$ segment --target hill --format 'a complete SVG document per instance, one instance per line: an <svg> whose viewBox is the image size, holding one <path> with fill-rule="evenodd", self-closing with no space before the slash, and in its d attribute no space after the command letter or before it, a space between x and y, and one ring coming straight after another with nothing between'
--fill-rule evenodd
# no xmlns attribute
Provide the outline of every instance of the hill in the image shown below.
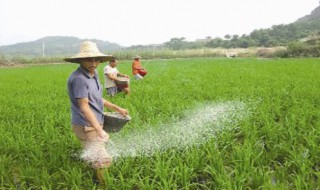
<svg viewBox="0 0 320 190"><path fill-rule="evenodd" d="M49 36L51 37L46 37L39 39L35 41L20 43L12 45L0 46L0 54L9 55L37 56L66 56L73 55L78 53L80 44L87 39L81 39L75 37L55 36ZM121 46L117 44L99 40L95 39L89 39L87 40L93 41L97 44L101 52L106 52L114 50L117 50L121 48Z"/></svg>
<svg viewBox="0 0 320 190"><path fill-rule="evenodd" d="M193 42L189 42L185 41L185 38L172 38L171 41L164 43L164 46L170 49L176 50L189 49L214 48L220 48L220 47L229 49L232 48L264 47L287 46L300 40L309 36L314 36L320 33L320 6L318 6L310 14L300 18L295 22L288 24L273 25L270 28L258 29L253 30L249 35L244 34L240 36L236 34L233 35L227 34L222 38L211 38L210 36L205 39L200 39Z"/></svg>
<svg viewBox="0 0 320 190"><path fill-rule="evenodd" d="M310 15L307 15L303 17L298 19L296 22L296 23L300 23L307 22L319 19L320 17L320 6L317 7L317 8L312 11Z"/></svg>

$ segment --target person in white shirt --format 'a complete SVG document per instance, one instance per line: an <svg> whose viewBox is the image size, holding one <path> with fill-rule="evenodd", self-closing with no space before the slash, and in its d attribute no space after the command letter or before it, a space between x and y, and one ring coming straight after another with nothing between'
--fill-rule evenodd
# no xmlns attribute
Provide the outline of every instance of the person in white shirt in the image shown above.
<svg viewBox="0 0 320 190"><path fill-rule="evenodd" d="M129 95L130 91L129 84L129 76L121 73L118 71L117 66L119 62L117 59L118 58L113 57L109 62L109 64L104 67L105 85L106 90L108 95L112 97L116 95L116 94L120 92L124 92L127 95ZM117 84L117 81L121 80L117 77L124 77L128 79L128 83L124 85L122 84Z"/></svg>

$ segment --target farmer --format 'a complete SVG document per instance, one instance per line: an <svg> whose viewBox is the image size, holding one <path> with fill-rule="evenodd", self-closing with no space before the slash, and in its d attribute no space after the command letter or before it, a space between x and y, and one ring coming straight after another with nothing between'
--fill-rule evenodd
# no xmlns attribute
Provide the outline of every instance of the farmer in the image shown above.
<svg viewBox="0 0 320 190"><path fill-rule="evenodd" d="M85 41L81 45L79 53L70 58L64 58L65 61L79 64L79 66L69 77L67 84L71 107L72 127L76 136L81 142L83 146L83 159L89 163L96 171L96 176L101 184L105 183L103 174L111 164L112 158L107 152L105 148L105 144L108 140L109 136L103 129L104 116L103 111L104 106L118 112L124 116L128 114L128 111L102 98L103 89L98 77L98 74L96 70L97 66L102 62L108 61L111 57L111 56L103 54L99 51L95 43L89 41Z"/></svg>
<svg viewBox="0 0 320 190"><path fill-rule="evenodd" d="M140 60L141 57L137 55L132 59L134 59L132 65L132 74L133 74L135 79L138 80L139 80L143 79L146 74L147 74L147 70L146 69L142 67Z"/></svg>
<svg viewBox="0 0 320 190"><path fill-rule="evenodd" d="M105 85L106 90L109 96L113 97L116 94L123 91L125 94L129 95L130 91L129 85L129 76L121 73L118 71L117 66L119 62L118 61L114 56L109 62L109 64L104 67ZM128 81L126 84L119 84L120 78L117 77L125 77Z"/></svg>

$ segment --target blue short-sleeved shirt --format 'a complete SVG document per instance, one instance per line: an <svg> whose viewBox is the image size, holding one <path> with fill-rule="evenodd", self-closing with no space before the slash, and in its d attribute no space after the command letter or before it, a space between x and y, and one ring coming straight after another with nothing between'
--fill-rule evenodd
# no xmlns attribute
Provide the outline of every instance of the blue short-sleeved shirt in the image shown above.
<svg viewBox="0 0 320 190"><path fill-rule="evenodd" d="M94 76L90 76L89 72L80 66L77 70L72 73L69 78L67 84L68 91L71 104L72 124L76 125L85 126L89 126L91 125L86 119L82 113L78 104L77 99L82 98L89 98L89 105L91 109L96 116L97 119L100 124L103 124L104 119L103 112L103 106L102 95L103 89L101 84L99 80L97 72L95 70Z"/></svg>

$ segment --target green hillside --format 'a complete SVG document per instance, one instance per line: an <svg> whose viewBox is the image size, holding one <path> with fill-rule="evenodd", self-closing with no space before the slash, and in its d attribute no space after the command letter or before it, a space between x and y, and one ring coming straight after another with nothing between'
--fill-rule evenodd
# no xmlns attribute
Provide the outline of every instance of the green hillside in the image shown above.
<svg viewBox="0 0 320 190"><path fill-rule="evenodd" d="M237 48L260 47L267 47L284 46L288 46L290 43L298 41L303 38L316 35L320 32L320 7L318 7L312 11L311 14L298 19L297 21L289 24L284 24L274 25L269 28L259 29L254 30L248 35L244 34L240 36L236 34L226 34L223 39L218 37L214 38L208 37L205 39L200 39L193 42L189 42L185 41L185 38L173 38L168 42L164 44L167 48L176 50L183 49L217 48L219 47L228 48Z"/></svg>
<svg viewBox="0 0 320 190"><path fill-rule="evenodd" d="M317 20L320 18L320 6L318 7L312 11L310 15L307 15L297 20L296 23L301 23L310 21Z"/></svg>
<svg viewBox="0 0 320 190"><path fill-rule="evenodd" d="M75 54L79 51L79 47L82 42L87 39L80 39L75 37L53 36L50 37L46 37L39 39L35 41L15 44L14 45L0 46L0 54L11 55L17 55L38 56L66 56ZM100 50L107 53L108 51L117 50L121 48L121 46L117 44L99 40L93 39L88 39L95 42L96 42Z"/></svg>

